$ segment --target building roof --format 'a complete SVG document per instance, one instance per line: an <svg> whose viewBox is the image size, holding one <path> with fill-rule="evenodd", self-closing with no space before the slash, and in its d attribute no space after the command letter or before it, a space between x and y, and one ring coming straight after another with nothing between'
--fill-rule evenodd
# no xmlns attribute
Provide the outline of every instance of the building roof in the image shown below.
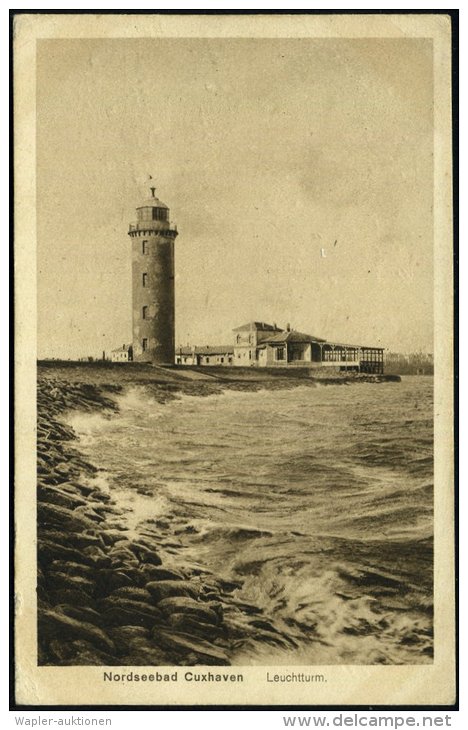
<svg viewBox="0 0 468 730"><path fill-rule="evenodd" d="M341 343L333 342L326 341L325 344L330 346L343 348L354 349L378 350L384 350L384 347L376 346L370 346L345 343Z"/></svg>
<svg viewBox="0 0 468 730"><path fill-rule="evenodd" d="M157 198L155 197L150 197L142 202L141 204L137 206L137 210L138 209L145 207L154 207L166 209L169 209L167 205Z"/></svg>
<svg viewBox="0 0 468 730"><path fill-rule="evenodd" d="M122 347L111 350L112 353L124 352L128 352L131 346L129 346L123 345Z"/></svg>
<svg viewBox="0 0 468 730"><path fill-rule="evenodd" d="M241 331L263 331L282 332L283 330L275 325L268 324L268 323L252 321L246 324L233 329L234 332Z"/></svg>
<svg viewBox="0 0 468 730"><path fill-rule="evenodd" d="M206 355L223 354L233 354L234 350L232 345L217 345L219 346L211 345L213 346L207 345L209 346L199 346L195 347L196 354Z"/></svg>
<svg viewBox="0 0 468 730"><path fill-rule="evenodd" d="M222 355L233 354L233 345L208 345L206 346L198 346L192 347L188 346L184 347L180 347L176 349L176 355L192 355L195 351L195 354L200 355L211 355L220 354Z"/></svg>
<svg viewBox="0 0 468 730"><path fill-rule="evenodd" d="M310 343L314 342L326 346L353 349L382 350L385 348L381 347L359 345L331 342L321 338L292 330L290 331L284 331L273 335L263 341L262 345L290 343Z"/></svg>
<svg viewBox="0 0 468 730"><path fill-rule="evenodd" d="M324 343L325 339L321 338L292 330L290 331L283 331L273 335L264 341L264 344L273 344L277 343L279 344L287 342L292 343L296 342L301 343L306 343L315 342Z"/></svg>

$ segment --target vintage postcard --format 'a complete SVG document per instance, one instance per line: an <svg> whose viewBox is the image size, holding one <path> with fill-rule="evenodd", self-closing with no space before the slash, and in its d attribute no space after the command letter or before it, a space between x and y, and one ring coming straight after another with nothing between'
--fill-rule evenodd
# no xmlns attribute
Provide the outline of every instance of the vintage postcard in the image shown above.
<svg viewBox="0 0 468 730"><path fill-rule="evenodd" d="M17 14L14 24L16 328L16 703L29 706L452 706L456 700L454 562L451 20L443 14L267 15L71 14Z"/></svg>

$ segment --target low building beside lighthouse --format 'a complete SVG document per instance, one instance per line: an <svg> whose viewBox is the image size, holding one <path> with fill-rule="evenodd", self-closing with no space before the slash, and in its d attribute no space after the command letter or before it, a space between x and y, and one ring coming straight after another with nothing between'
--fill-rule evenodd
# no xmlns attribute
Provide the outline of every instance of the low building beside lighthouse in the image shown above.
<svg viewBox="0 0 468 730"><path fill-rule="evenodd" d="M258 365L268 367L307 367L343 371L352 371L371 374L384 374L384 348L378 347L331 342L315 336L295 331L288 328L285 331L278 333L263 341L257 350L258 356Z"/></svg>
<svg viewBox="0 0 468 730"><path fill-rule="evenodd" d="M128 345L122 344L124 345L120 348L113 349L110 354L110 358L111 362L131 362L133 358L133 349L131 345L127 346Z"/></svg>
<svg viewBox="0 0 468 730"><path fill-rule="evenodd" d="M180 347L176 349L176 356L175 363L185 365L201 365L205 366L228 365L232 366L234 363L234 349L232 345L206 345L208 346L184 347Z"/></svg>
<svg viewBox="0 0 468 730"><path fill-rule="evenodd" d="M233 332L234 336L234 364L238 366L249 366L257 363L258 359L258 349L263 342L274 335L283 331L273 323L273 325L262 322L253 321L241 326L234 328Z"/></svg>
<svg viewBox="0 0 468 730"><path fill-rule="evenodd" d="M327 372L336 371L358 372L370 374L384 374L384 348L380 347L332 342L320 337L294 330L288 325L283 329L274 324L256 321L252 321L233 329L234 342L232 346L177 348L175 364L190 365L216 365L244 367L293 368L327 369Z"/></svg>

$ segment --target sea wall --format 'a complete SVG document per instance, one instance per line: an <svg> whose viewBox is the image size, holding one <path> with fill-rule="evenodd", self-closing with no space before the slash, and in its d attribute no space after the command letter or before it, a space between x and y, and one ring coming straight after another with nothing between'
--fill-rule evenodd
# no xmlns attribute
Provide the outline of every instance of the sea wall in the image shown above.
<svg viewBox="0 0 468 730"><path fill-rule="evenodd" d="M96 375L96 369L80 368L80 379L70 379L70 369L39 368L37 451L37 538L38 656L40 665L229 665L231 649L252 639L276 646L291 647L291 643L256 606L238 602L235 594L239 584L214 575L199 565L183 565L178 554L178 543L164 522L149 518L131 536L126 528L126 514L114 498L100 486L98 466L87 462L80 453L75 433L66 423L67 414L74 410L104 412L110 417L117 417L116 397L123 392L127 384L90 382ZM162 402L176 396L167 384L153 383L152 394L156 393Z"/></svg>

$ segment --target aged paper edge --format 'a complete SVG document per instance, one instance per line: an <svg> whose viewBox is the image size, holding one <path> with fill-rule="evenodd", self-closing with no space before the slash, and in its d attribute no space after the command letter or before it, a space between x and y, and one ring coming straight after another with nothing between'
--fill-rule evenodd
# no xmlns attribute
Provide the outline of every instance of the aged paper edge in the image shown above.
<svg viewBox="0 0 468 730"><path fill-rule="evenodd" d="M16 408L15 431L16 465L16 504L15 523L17 539L15 556L16 640L16 702L20 705L133 705L137 706L186 705L244 705L417 706L452 705L455 701L455 627L454 564L453 455L453 368L452 339L453 325L452 246L451 70L450 17L441 15L288 15L275 16L67 15L27 14L16 17L14 48L15 193L15 370ZM36 653L36 606L35 602L36 552L35 536L36 514L35 416L36 400L36 312L35 83L36 41L41 38L115 38L225 37L323 37L417 37L434 38L434 243L435 423L435 657L433 665L377 666L319 666L307 668L327 676L327 684L284 686L266 683L266 674L276 667L234 667L245 676L242 684L221 686L193 684L183 679L184 667L169 668L178 671L179 681L173 684L105 685L102 667L38 667Z"/></svg>

